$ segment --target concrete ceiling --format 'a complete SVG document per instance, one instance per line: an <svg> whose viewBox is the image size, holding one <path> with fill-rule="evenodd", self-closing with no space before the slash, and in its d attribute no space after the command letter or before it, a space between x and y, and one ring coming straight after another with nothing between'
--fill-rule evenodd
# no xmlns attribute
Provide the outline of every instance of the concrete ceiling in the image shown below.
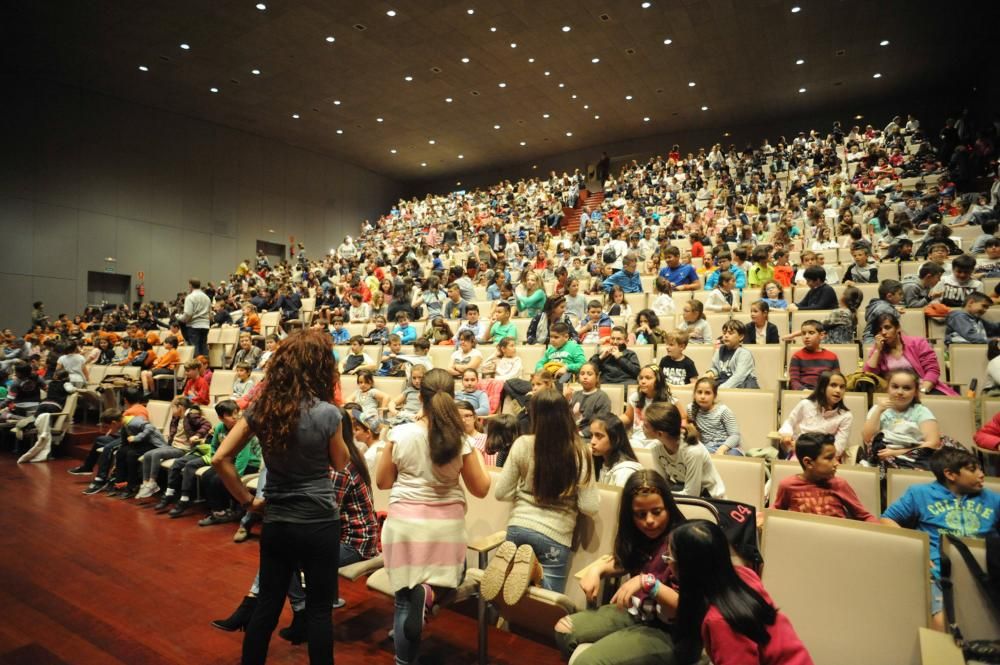
<svg viewBox="0 0 1000 665"><path fill-rule="evenodd" d="M849 102L883 98L941 81L985 58L989 20L981 16L958 22L959 8L996 15L995 3L958 2L947 6L926 0L653 0L643 9L641 0L512 1L453 0L266 0L262 11L253 0L99 1L46 2L22 0L6 5L2 15L8 34L0 49L4 71L58 81L270 137L340 158L402 181L416 181L480 170L491 165L517 163L623 139L689 129L733 126Z"/></svg>

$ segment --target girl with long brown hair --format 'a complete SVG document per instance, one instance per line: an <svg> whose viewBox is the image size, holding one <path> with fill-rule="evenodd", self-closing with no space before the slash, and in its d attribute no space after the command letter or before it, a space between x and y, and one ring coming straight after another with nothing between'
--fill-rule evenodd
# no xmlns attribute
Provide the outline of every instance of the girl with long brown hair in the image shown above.
<svg viewBox="0 0 1000 665"><path fill-rule="evenodd" d="M388 515L381 535L386 572L395 594L394 639L396 663L413 663L417 658L426 610L434 605L435 591L457 588L463 579L466 555L465 494L459 482L460 477L473 495L482 499L489 492L490 478L464 430L463 423L454 399L454 378L445 370L438 368L427 371L420 386L422 416L415 422L398 426L390 431L377 463L376 482L379 489L390 489Z"/></svg>
<svg viewBox="0 0 1000 665"><path fill-rule="evenodd" d="M306 606L310 663L333 663L333 638L332 615L340 550L340 521L330 469L344 470L350 456L341 431L341 411L331 402L338 378L330 336L315 330L293 332L278 346L267 367L266 386L229 433L213 457L213 466L233 497L249 512L265 512L260 547L260 595L244 639L242 664L265 663L270 637L277 623L291 577L300 567L307 577ZM254 499L239 479L234 464L235 456L255 434L259 440L267 469L265 499Z"/></svg>
<svg viewBox="0 0 1000 665"><path fill-rule="evenodd" d="M530 404L531 434L519 437L513 444L495 490L496 499L513 501L505 541L484 574L481 590L484 599L491 600L503 590L505 603L512 605L520 600L532 578L537 578L540 563L541 586L562 593L565 589L570 562L573 533L579 513L595 515L600 504L591 457L579 435L572 411L563 395L555 388L546 388L535 394Z"/></svg>

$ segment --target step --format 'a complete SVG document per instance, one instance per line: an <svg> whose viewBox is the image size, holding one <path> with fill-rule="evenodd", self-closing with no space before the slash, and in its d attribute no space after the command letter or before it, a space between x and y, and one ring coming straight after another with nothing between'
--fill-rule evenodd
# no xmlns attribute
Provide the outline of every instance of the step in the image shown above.
<svg viewBox="0 0 1000 665"><path fill-rule="evenodd" d="M59 456L70 457L83 461L89 452L95 439L102 434L102 429L93 425L87 424L74 424L64 438L60 446Z"/></svg>

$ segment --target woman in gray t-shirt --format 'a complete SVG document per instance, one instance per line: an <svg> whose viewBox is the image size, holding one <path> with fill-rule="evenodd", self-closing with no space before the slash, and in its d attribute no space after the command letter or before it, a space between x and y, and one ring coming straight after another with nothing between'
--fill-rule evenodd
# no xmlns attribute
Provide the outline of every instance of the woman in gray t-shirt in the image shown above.
<svg viewBox="0 0 1000 665"><path fill-rule="evenodd" d="M265 663L271 633L277 624L291 576L301 568L307 577L306 616L308 627L310 664L333 663L333 638L332 615L340 548L340 523L329 467L343 471L348 460L348 451L341 432L341 412L331 401L338 378L329 335L313 329L293 333L278 346L267 366L266 385L214 454L213 464L230 493L247 510L265 514L260 543L260 596L244 637L242 663ZM258 438L268 472L263 499L254 499L236 475L234 457L255 434Z"/></svg>

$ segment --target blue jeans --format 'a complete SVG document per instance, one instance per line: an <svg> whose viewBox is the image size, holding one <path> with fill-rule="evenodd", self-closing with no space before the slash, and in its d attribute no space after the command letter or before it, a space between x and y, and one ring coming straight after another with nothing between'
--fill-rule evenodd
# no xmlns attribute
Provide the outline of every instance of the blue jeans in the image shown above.
<svg viewBox="0 0 1000 665"><path fill-rule="evenodd" d="M266 481L266 467L261 459L261 464L259 469L259 473L256 494L256 498L264 498L264 489ZM249 528L254 522L259 521L259 517L247 511L240 520L240 525L244 528Z"/></svg>
<svg viewBox="0 0 1000 665"><path fill-rule="evenodd" d="M409 600L410 589L403 589L396 592L394 596L394 611L393 636L396 665L408 665L416 662L420 644L420 639L412 641L408 640L405 635L404 626L410 611L420 611L420 608L411 608Z"/></svg>
<svg viewBox="0 0 1000 665"><path fill-rule="evenodd" d="M531 546L543 570L542 588L561 593L565 591L570 563L571 549L534 530L513 526L509 526L506 533L506 539L518 545L527 544Z"/></svg>

